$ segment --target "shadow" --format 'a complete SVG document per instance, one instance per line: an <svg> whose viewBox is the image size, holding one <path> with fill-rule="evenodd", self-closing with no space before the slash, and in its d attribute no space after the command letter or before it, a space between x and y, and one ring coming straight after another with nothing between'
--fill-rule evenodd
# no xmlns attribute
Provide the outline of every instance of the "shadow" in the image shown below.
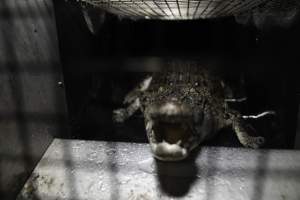
<svg viewBox="0 0 300 200"><path fill-rule="evenodd" d="M199 153L199 148L198 150L193 151L189 157L185 160L178 162L165 162L155 159L155 163L157 172L157 177L159 185L160 192L167 194L168 196L179 197L183 197L187 195L190 189L197 178L198 173L198 168L195 161L198 153Z"/></svg>
<svg viewBox="0 0 300 200"><path fill-rule="evenodd" d="M206 200L216 199L214 197L215 188L214 190L215 183L213 179L212 181L210 177L214 177L216 174L216 168L212 167L213 168L208 168L206 173L204 177L203 177L205 180L206 198ZM217 167L217 165L216 161L219 157L219 151L217 148L217 150L212 152L212 153L207 155L206 162L207 162L207 166L215 166Z"/></svg>
<svg viewBox="0 0 300 200"><path fill-rule="evenodd" d="M64 163L66 171L66 180L65 180L70 192L69 193L69 199L74 199L78 198L77 185L76 185L78 180L77 180L75 175L71 171L75 168L75 164L73 162L73 158L74 154L72 151L72 149L68 143L67 142L63 149L63 157L69 159L64 159ZM67 170L67 169L71 169L72 170Z"/></svg>
<svg viewBox="0 0 300 200"><path fill-rule="evenodd" d="M116 157L117 145L116 143L107 143L107 149L114 149L115 151L108 155L108 161L109 177L110 191L109 189L110 195L110 200L115 200L120 199L119 192L119 184L118 179L116 175L118 172L119 171Z"/></svg>
<svg viewBox="0 0 300 200"><path fill-rule="evenodd" d="M255 174L254 179L257 181L254 181L255 185L253 187L253 193L251 199L252 200L261 200L265 199L263 197L265 189L266 175L267 172L266 171L268 161L269 153L267 152L259 152L259 153L256 159L258 164L257 170Z"/></svg>

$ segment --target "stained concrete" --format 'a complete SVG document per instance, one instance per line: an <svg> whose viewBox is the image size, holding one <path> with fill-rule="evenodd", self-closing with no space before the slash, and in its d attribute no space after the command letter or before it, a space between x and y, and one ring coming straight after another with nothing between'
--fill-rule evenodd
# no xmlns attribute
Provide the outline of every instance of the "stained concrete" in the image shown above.
<svg viewBox="0 0 300 200"><path fill-rule="evenodd" d="M203 147L194 152L189 159L182 162L160 162L153 159L148 144L104 142L73 140L65 140L55 139L32 174L20 194L18 200L41 199L45 200L60 199L87 199L91 200L126 199L196 199L217 200L221 199L240 200L296 200L300 199L300 152L289 150L256 150L241 148L209 147Z"/></svg>

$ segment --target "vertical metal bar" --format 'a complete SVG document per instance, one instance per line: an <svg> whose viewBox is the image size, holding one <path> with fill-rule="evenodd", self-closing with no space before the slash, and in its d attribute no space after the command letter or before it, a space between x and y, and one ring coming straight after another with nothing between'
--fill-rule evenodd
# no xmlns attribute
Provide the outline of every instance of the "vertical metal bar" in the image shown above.
<svg viewBox="0 0 300 200"><path fill-rule="evenodd" d="M200 5L202 1L203 0L199 0L195 10L193 14L193 19L195 19L196 14Z"/></svg>
<svg viewBox="0 0 300 200"><path fill-rule="evenodd" d="M187 12L186 15L188 19L189 17L189 10L190 4L190 0L188 0L187 5Z"/></svg>
<svg viewBox="0 0 300 200"><path fill-rule="evenodd" d="M223 4L226 6L223 6L220 10L219 8L219 12L217 12L216 11L215 16L218 17L223 13L225 12L221 12L227 9L225 8L227 8L234 2L236 1L234 0L232 0L226 4Z"/></svg>
<svg viewBox="0 0 300 200"><path fill-rule="evenodd" d="M211 5L212 1L213 0L209 1L209 2L205 8L201 13L200 16L204 16L203 15L209 7Z"/></svg>
<svg viewBox="0 0 300 200"><path fill-rule="evenodd" d="M164 13L167 18L168 14L157 4L156 0L152 0L153 2L157 7L159 9L163 12L161 13Z"/></svg>
<svg viewBox="0 0 300 200"><path fill-rule="evenodd" d="M182 16L179 4L178 0L176 0L176 2L178 9L179 14L182 19Z"/></svg>
<svg viewBox="0 0 300 200"><path fill-rule="evenodd" d="M132 0L126 1L119 0L118 3L119 4L124 5L129 9L127 10L133 13L137 13L135 14L140 17L144 17L145 15L146 14L140 11L142 10L137 9L132 6L133 3L134 5L134 2ZM128 2L132 4L130 5L129 5L126 3L124 2Z"/></svg>
<svg viewBox="0 0 300 200"><path fill-rule="evenodd" d="M116 10L120 10L118 11L130 13L131 16L135 16L139 17L140 15L140 14L134 11L132 11L131 7L126 4L123 3L119 1L119 2L111 4L110 7L114 8ZM121 7L119 6L120 4L123 5L124 5L130 9L119 8Z"/></svg>
<svg viewBox="0 0 300 200"><path fill-rule="evenodd" d="M120 1L116 3L109 1L106 2L108 3L90 2L90 4L96 7L98 7L106 10L110 12L118 15L122 15L132 17L134 16L139 17L140 15L134 12L130 12L130 10L122 9L116 4L120 4ZM122 3L122 5L124 5L128 7L127 5Z"/></svg>
<svg viewBox="0 0 300 200"><path fill-rule="evenodd" d="M108 8L111 12L115 12L112 10L115 10L116 14L121 13L123 13L124 16L133 17L138 17L140 16L133 12L130 12L130 10L122 9L121 10L118 6L114 7L116 6L111 6Z"/></svg>
<svg viewBox="0 0 300 200"><path fill-rule="evenodd" d="M146 10L137 3L136 4L135 0L133 0L129 1L133 3L132 4L136 5L139 9L136 10L138 11L143 14L141 15L144 16L144 17L147 16L154 16Z"/></svg>
<svg viewBox="0 0 300 200"><path fill-rule="evenodd" d="M164 2L165 2L167 6L174 18L176 18L176 17L173 12L169 5L167 0L164 0Z"/></svg>
<svg viewBox="0 0 300 200"><path fill-rule="evenodd" d="M205 16L205 18L209 17L210 14L211 16L216 9L217 11L218 6L219 8L221 4L222 5L223 2L224 4L224 1L220 0L216 6L214 6L214 8L209 11Z"/></svg>
<svg viewBox="0 0 300 200"><path fill-rule="evenodd" d="M157 12L150 6L149 5L145 0L143 0L143 3L150 9L151 9L153 13L155 13L157 17L162 17L160 16L162 15ZM153 2L154 2L154 1L153 0Z"/></svg>
<svg viewBox="0 0 300 200"><path fill-rule="evenodd" d="M232 7L230 11L229 9L228 13L227 11L228 15L234 14L233 13L238 10L242 10L241 7L245 8L249 8L247 9L242 9L244 10L248 10L250 7L250 9L255 7L259 5L261 3L257 3L259 2L257 1L252 2L254 1L248 1L248 3L244 4L245 5L239 7L237 6Z"/></svg>

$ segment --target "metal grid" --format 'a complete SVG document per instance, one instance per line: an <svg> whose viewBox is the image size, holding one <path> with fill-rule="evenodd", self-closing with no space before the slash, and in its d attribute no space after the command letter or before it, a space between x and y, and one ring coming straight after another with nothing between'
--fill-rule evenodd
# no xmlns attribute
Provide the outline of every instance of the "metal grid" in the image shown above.
<svg viewBox="0 0 300 200"><path fill-rule="evenodd" d="M109 12L126 17L134 18L157 19L177 20L184 19L196 19L215 18L219 17L230 16L243 11L251 9L267 1L268 0L81 0L81 1L106 10Z"/></svg>

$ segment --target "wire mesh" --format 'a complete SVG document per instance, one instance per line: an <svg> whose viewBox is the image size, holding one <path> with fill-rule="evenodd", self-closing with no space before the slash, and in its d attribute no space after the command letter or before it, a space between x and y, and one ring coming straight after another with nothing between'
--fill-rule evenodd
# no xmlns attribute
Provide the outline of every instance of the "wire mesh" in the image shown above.
<svg viewBox="0 0 300 200"><path fill-rule="evenodd" d="M114 14L127 17L134 18L157 19L177 20L184 19L197 19L214 18L234 15L241 12L251 9L269 0L81 0L81 1L103 9Z"/></svg>

